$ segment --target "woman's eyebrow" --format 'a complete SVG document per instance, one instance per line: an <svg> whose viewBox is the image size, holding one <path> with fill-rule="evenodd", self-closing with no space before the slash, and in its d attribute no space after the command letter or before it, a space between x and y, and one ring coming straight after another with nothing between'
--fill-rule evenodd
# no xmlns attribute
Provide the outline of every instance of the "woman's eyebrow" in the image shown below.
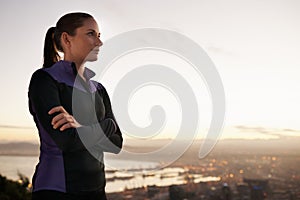
<svg viewBox="0 0 300 200"><path fill-rule="evenodd" d="M96 31L93 29L89 29L86 31L91 31L95 33L97 33L97 31ZM98 32L99 36L100 34L102 33Z"/></svg>

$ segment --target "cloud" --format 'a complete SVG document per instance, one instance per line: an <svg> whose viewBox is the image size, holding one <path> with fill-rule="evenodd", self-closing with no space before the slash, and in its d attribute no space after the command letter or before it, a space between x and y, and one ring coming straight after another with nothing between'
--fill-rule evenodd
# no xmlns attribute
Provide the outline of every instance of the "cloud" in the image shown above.
<svg viewBox="0 0 300 200"><path fill-rule="evenodd" d="M1 125L0 123L0 128L9 129L34 129L34 127L27 126L23 126L9 125Z"/></svg>
<svg viewBox="0 0 300 200"><path fill-rule="evenodd" d="M300 137L300 130L290 129L271 128L257 127L245 126L241 125L239 126L235 126L235 128L239 130L241 132L247 133L252 132L262 134L268 136L274 136L278 138L279 139L286 139L291 138Z"/></svg>

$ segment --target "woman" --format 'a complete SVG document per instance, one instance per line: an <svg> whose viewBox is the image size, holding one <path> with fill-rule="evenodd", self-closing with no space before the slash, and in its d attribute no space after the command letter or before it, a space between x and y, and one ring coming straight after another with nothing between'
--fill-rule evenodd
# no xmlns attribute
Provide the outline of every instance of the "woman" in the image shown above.
<svg viewBox="0 0 300 200"><path fill-rule="evenodd" d="M86 61L96 61L99 49L102 44L97 23L91 15L84 13L69 13L60 18L55 27L49 28L45 39L43 68L39 69L32 75L29 87L29 109L33 117L39 132L40 142L40 157L32 180L33 186L32 200L43 199L106 199L105 192L105 178L103 160L103 152L119 153L123 143L122 135L113 114L109 97L105 89L100 83L90 80L96 74L84 66ZM63 60L61 60L58 51L63 53Z"/></svg>

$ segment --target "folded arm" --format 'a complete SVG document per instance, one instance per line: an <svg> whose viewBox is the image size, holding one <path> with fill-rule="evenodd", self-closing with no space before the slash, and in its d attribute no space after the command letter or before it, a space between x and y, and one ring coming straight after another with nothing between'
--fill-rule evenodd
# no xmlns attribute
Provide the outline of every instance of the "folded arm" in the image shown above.
<svg viewBox="0 0 300 200"><path fill-rule="evenodd" d="M30 111L33 115L36 123L44 129L51 137L60 149L66 152L82 150L96 147L103 151L106 150L106 146L107 136L115 137L113 133L117 131L112 128L112 122L107 122L110 120L104 120L97 123L86 126L79 124L61 105L58 87L55 81L48 73L38 69L33 75L29 87L28 98L29 96L29 105ZM117 153L116 148L113 152ZM81 141L83 137L85 141Z"/></svg>

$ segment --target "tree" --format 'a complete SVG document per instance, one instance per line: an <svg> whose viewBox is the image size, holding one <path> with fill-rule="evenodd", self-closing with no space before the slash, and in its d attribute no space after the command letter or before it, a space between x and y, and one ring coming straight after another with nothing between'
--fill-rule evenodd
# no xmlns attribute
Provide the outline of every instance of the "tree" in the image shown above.
<svg viewBox="0 0 300 200"><path fill-rule="evenodd" d="M1 175L0 176L0 199L3 200L30 200L31 198L31 193L28 188L29 184L29 182L28 178L23 175L19 173L18 174L20 178L19 181L15 181L9 180L5 177Z"/></svg>

